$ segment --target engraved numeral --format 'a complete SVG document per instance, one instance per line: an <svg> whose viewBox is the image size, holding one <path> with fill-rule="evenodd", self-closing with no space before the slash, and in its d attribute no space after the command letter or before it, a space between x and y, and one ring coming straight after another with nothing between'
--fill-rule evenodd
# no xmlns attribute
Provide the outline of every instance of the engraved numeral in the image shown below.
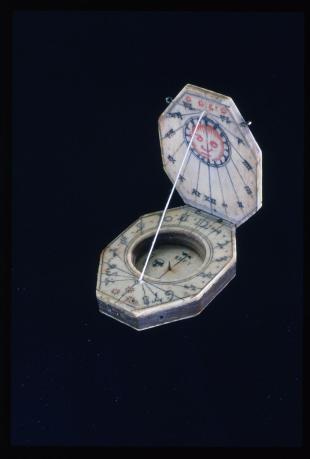
<svg viewBox="0 0 310 459"><path fill-rule="evenodd" d="M149 305L150 301L149 302L149 297L146 295L143 296L143 301L144 305L147 305L145 306Z"/></svg>
<svg viewBox="0 0 310 459"><path fill-rule="evenodd" d="M191 284L190 285L186 285L182 286L186 289L189 289L195 291L193 290L197 290L197 287L195 285Z"/></svg>
<svg viewBox="0 0 310 459"><path fill-rule="evenodd" d="M114 283L115 281L111 279L107 278L105 278L104 282L105 286L106 286L111 283Z"/></svg>
<svg viewBox="0 0 310 459"><path fill-rule="evenodd" d="M171 290L167 290L166 292L165 290L165 295L167 296L169 301L170 301L172 300L174 296L174 292Z"/></svg>
<svg viewBox="0 0 310 459"><path fill-rule="evenodd" d="M252 166L250 164L247 160L245 160L241 163L246 167L247 170L252 170Z"/></svg>
<svg viewBox="0 0 310 459"><path fill-rule="evenodd" d="M140 221L136 224L136 229L137 227L138 231L142 231L145 225Z"/></svg>
<svg viewBox="0 0 310 459"><path fill-rule="evenodd" d="M205 218L201 218L197 223L197 226L202 227L200 228L207 229L209 227L209 223Z"/></svg>
<svg viewBox="0 0 310 459"><path fill-rule="evenodd" d="M192 104L188 102L184 101L183 102L184 108L191 110L193 110Z"/></svg>
<svg viewBox="0 0 310 459"><path fill-rule="evenodd" d="M167 112L167 117L176 118L183 119L182 114L179 112L172 112L174 113L169 112L168 114Z"/></svg>
<svg viewBox="0 0 310 459"><path fill-rule="evenodd" d="M125 298L125 302L126 302L134 306L137 305L137 300L132 296L128 296Z"/></svg>
<svg viewBox="0 0 310 459"><path fill-rule="evenodd" d="M175 133L174 129L170 129L165 135L164 138L171 138Z"/></svg>
<svg viewBox="0 0 310 459"><path fill-rule="evenodd" d="M230 241L227 241L223 243L218 242L217 244L220 249L223 249L225 245L226 246L229 242Z"/></svg>
<svg viewBox="0 0 310 459"><path fill-rule="evenodd" d="M165 262L164 261L164 260L160 258L156 258L152 263L153 268L154 267L163 266Z"/></svg>
<svg viewBox="0 0 310 459"><path fill-rule="evenodd" d="M176 161L176 160L173 156L169 155L168 156L168 160L174 164Z"/></svg>
<svg viewBox="0 0 310 459"><path fill-rule="evenodd" d="M154 297L153 303L162 303L163 299L157 295L159 294L157 292L156 294L155 292Z"/></svg>
<svg viewBox="0 0 310 459"><path fill-rule="evenodd" d="M126 245L127 245L127 237L125 236L121 236L120 240L121 244Z"/></svg>
<svg viewBox="0 0 310 459"><path fill-rule="evenodd" d="M111 272L110 268L108 268L107 270L106 268L105 274L108 276L117 276L118 273L116 272Z"/></svg>
<svg viewBox="0 0 310 459"><path fill-rule="evenodd" d="M220 115L220 119L223 121L224 121L228 124L232 123L231 122L230 118L228 116Z"/></svg>
<svg viewBox="0 0 310 459"><path fill-rule="evenodd" d="M201 194L197 189L193 188L192 193L192 194L197 196L200 197L201 195Z"/></svg>
<svg viewBox="0 0 310 459"><path fill-rule="evenodd" d="M179 221L181 222L185 222L187 221L189 217L189 213L185 213L183 214L179 217Z"/></svg>
<svg viewBox="0 0 310 459"><path fill-rule="evenodd" d="M226 256L221 257L214 260L217 262L219 262L227 260L229 258Z"/></svg>
<svg viewBox="0 0 310 459"><path fill-rule="evenodd" d="M216 205L216 199L213 198L206 195L204 195L205 200L215 205Z"/></svg>

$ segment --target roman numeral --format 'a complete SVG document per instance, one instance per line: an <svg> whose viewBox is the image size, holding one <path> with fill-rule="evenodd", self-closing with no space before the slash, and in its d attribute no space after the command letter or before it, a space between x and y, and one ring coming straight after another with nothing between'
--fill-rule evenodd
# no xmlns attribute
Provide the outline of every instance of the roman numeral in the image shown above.
<svg viewBox="0 0 310 459"><path fill-rule="evenodd" d="M213 198L206 195L204 195L205 200L213 204L216 204L216 199Z"/></svg>
<svg viewBox="0 0 310 459"><path fill-rule="evenodd" d="M197 189L193 188L192 193L192 194L197 196L200 197L201 195L201 194Z"/></svg>
<svg viewBox="0 0 310 459"><path fill-rule="evenodd" d="M252 170L252 166L250 165L248 161L244 160L242 163L246 168L248 170Z"/></svg>

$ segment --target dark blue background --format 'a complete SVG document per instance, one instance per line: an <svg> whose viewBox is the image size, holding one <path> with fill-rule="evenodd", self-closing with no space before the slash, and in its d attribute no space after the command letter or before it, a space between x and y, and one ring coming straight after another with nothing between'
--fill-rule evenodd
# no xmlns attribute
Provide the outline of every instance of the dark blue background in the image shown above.
<svg viewBox="0 0 310 459"><path fill-rule="evenodd" d="M303 131L303 15L290 13L267 13L43 12L18 12L13 18L13 263L11 440L16 445L124 445L295 446L301 443L302 277ZM252 131L263 152L263 209L237 231L238 264L236 277L199 317L139 333L98 313L95 293L96 277L100 251L140 215L163 208L172 185L162 169L156 119L166 107L165 97L176 95L187 82L232 96L246 120L253 120ZM172 205L181 205L181 199L176 195Z"/></svg>

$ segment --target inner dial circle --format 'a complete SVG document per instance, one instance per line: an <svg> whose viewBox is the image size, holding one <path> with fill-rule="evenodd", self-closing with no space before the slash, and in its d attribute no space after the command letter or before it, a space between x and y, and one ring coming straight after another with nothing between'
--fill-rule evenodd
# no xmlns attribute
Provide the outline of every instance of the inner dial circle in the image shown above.
<svg viewBox="0 0 310 459"><path fill-rule="evenodd" d="M228 138L224 131L219 124L210 119L205 115L201 120L197 128L192 144L191 149L195 155L197 157L203 162L212 167L219 167L224 165L230 158L230 143ZM194 116L193 118L189 119L185 125L184 132L186 142L189 144L199 118Z"/></svg>
<svg viewBox="0 0 310 459"><path fill-rule="evenodd" d="M164 232L159 235L145 271L145 276L149 277L157 281L166 282L181 281L186 278L191 277L200 270L206 259L207 253L206 247L197 239L186 234L179 234L175 232ZM132 263L137 270L141 273L145 263L151 243L153 239L153 234L142 240L133 248L132 255Z"/></svg>

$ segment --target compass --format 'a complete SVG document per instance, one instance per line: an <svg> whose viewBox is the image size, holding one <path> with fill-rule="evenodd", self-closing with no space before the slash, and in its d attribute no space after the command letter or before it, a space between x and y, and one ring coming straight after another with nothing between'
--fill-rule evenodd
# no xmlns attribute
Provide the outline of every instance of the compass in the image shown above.
<svg viewBox="0 0 310 459"><path fill-rule="evenodd" d="M143 215L133 223L102 251L98 269L96 294L100 312L138 330L142 330L195 316L202 312L218 293L232 280L236 273L236 229L261 207L262 173L261 152L249 128L231 98L193 85L186 85L172 101L159 118L159 136L164 169L174 185L171 194L176 189L186 205L168 209L169 199L164 210Z"/></svg>

